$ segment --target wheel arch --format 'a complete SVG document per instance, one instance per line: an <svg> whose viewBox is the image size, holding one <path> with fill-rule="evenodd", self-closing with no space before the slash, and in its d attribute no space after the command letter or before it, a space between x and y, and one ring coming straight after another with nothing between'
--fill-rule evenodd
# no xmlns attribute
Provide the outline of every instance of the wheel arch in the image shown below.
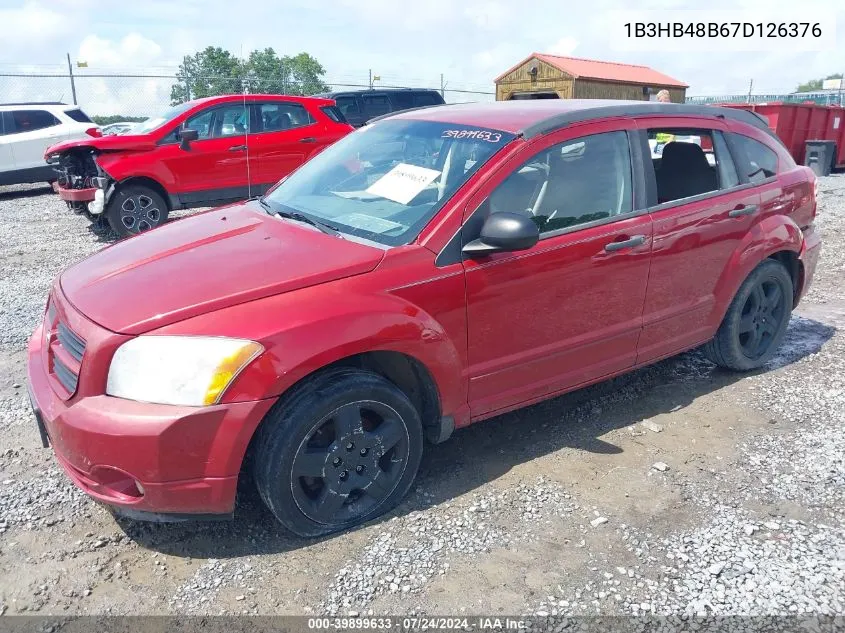
<svg viewBox="0 0 845 633"><path fill-rule="evenodd" d="M287 395L323 374L332 370L345 367L369 371L379 375L395 385L409 398L420 415L426 438L433 443L438 443L447 439L454 427L442 415L440 391L432 373L422 361L408 353L391 350L370 350L349 355L322 366L301 377L281 394L277 398L277 402ZM252 431L251 436L242 456L241 463L240 476L244 475L251 466L255 450L255 442L260 435L259 431L266 420L266 415Z"/></svg>
<svg viewBox="0 0 845 633"><path fill-rule="evenodd" d="M799 258L803 242L803 235L796 223L786 216L779 215L767 217L752 227L745 235L731 256L716 287L715 296L715 313L713 321L716 328L723 319L735 295L744 281L760 263L770 258L782 262L792 276L794 288L798 288L803 279L803 268ZM793 300L793 306L800 295L795 293Z"/></svg>
<svg viewBox="0 0 845 633"><path fill-rule="evenodd" d="M144 186L154 190L157 194L161 196L167 206L168 211L172 210L172 206L170 196L163 185L156 180L148 176L131 176L117 183L115 191L122 188L133 185Z"/></svg>

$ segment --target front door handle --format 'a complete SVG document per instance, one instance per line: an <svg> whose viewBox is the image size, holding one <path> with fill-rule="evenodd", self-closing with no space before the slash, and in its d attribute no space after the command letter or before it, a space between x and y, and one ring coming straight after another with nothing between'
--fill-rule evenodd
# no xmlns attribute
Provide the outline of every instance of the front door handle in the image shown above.
<svg viewBox="0 0 845 633"><path fill-rule="evenodd" d="M316 137L305 137L301 139L298 141L301 143L316 143L317 141Z"/></svg>
<svg viewBox="0 0 845 633"><path fill-rule="evenodd" d="M734 209L729 212L729 217L733 218L745 216L754 214L758 209L758 205L743 205L745 206L738 207Z"/></svg>
<svg viewBox="0 0 845 633"><path fill-rule="evenodd" d="M612 242L605 245L604 250L608 252L612 252L628 248L639 246L645 243L647 237L643 235L635 235L628 239L623 241Z"/></svg>
<svg viewBox="0 0 845 633"><path fill-rule="evenodd" d="M237 145L229 147L228 150L229 151L233 152L238 151L243 151L247 150L247 145L243 144L245 145Z"/></svg>

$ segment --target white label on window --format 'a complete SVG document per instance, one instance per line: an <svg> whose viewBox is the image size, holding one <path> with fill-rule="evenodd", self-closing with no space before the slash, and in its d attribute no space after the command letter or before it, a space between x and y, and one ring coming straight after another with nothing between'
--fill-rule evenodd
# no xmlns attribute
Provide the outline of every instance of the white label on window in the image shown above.
<svg viewBox="0 0 845 633"><path fill-rule="evenodd" d="M833 125L833 129L838 129L839 127L840 121L840 117L835 117L834 120Z"/></svg>
<svg viewBox="0 0 845 633"><path fill-rule="evenodd" d="M440 171L403 163L400 163L365 190L372 194L378 195L401 204L407 204L440 175Z"/></svg>

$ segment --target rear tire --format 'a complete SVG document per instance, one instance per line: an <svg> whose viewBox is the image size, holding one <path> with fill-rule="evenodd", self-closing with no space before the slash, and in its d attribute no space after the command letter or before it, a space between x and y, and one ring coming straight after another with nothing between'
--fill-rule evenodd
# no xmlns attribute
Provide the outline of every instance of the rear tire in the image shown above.
<svg viewBox="0 0 845 633"><path fill-rule="evenodd" d="M793 306L793 285L791 275L781 263L775 260L767 259L754 269L738 290L714 338L703 346L702 350L707 358L719 366L737 371L747 371L757 369L769 361L776 352L782 341L788 326Z"/></svg>
<svg viewBox="0 0 845 633"><path fill-rule="evenodd" d="M128 185L117 188L106 208L105 215L112 230L122 238L141 233L161 225L166 222L169 210L166 202L162 196L153 189L142 185Z"/></svg>
<svg viewBox="0 0 845 633"><path fill-rule="evenodd" d="M280 400L266 416L255 439L252 469L258 491L267 506L282 525L299 536L312 537L339 531L368 521L389 511L401 501L410 489L419 467L423 448L423 431L419 413L405 394L391 382L374 373L351 368L339 368L315 375Z"/></svg>

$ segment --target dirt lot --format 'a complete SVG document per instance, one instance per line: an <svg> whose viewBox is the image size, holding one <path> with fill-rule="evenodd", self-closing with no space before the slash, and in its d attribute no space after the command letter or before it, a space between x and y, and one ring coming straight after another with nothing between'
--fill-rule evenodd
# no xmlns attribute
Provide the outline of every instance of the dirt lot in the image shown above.
<svg viewBox="0 0 845 633"><path fill-rule="evenodd" d="M235 522L162 525L121 522L71 487L49 451L41 448L25 395L24 342L40 318L49 281L63 266L103 247L110 239L88 230L86 220L68 213L48 188L0 190L0 614L332 613L347 614L582 614L683 613L720 614L843 613L845 609L845 293L845 175L822 178L819 221L826 242L814 288L793 319L783 350L765 371L743 376L717 370L697 353L689 353L622 378L460 431L447 443L428 451L415 489L405 503L387 517L355 531L311 542L284 534L246 487Z"/></svg>

